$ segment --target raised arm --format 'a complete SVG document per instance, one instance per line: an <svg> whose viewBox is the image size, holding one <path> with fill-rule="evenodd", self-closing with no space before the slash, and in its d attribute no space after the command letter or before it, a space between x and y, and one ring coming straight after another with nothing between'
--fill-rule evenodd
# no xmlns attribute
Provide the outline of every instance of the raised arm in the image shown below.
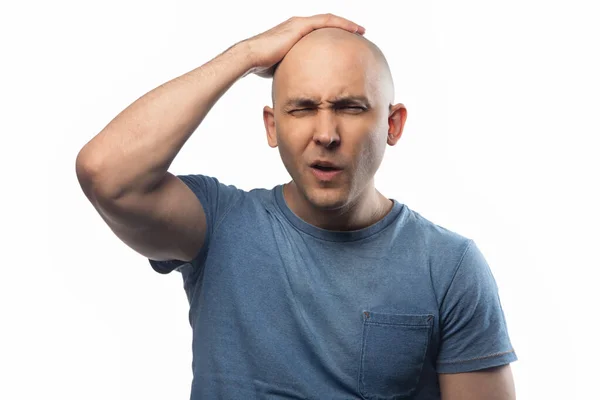
<svg viewBox="0 0 600 400"><path fill-rule="evenodd" d="M135 250L148 258L160 261L174 259L189 261L200 251L206 232L206 218L201 204L184 182L168 172L168 168L184 144L221 96L240 78L250 73L268 77L273 66L282 59L296 42L313 30L325 27L337 27L364 34L364 28L337 16L327 14L310 17L292 18L266 32L238 43L204 65L159 86L138 99L120 113L98 134L80 150L76 160L76 173L83 191L104 220L118 237Z"/></svg>

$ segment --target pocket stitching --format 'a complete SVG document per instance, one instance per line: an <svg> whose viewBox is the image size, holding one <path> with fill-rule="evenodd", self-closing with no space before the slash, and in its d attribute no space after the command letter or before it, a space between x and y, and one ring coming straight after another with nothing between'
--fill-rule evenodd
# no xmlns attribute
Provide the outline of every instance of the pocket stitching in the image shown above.
<svg viewBox="0 0 600 400"><path fill-rule="evenodd" d="M363 389L364 385L363 380L364 376L363 372L365 352L365 344L367 336L367 332L366 329L367 325L366 321L363 321L363 337L361 349L361 359L359 369L359 392L364 399L372 398L368 394L364 393Z"/></svg>
<svg viewBox="0 0 600 400"><path fill-rule="evenodd" d="M389 322L377 322L369 321L372 312L363 312L368 317L363 320L363 338L361 348L361 355L359 369L359 393L363 399L387 399L392 400L407 397L402 397L395 395L388 397L384 397L372 395L365 391L364 372L364 361L366 353L366 343L368 335L367 327L370 325L387 326L404 326L425 327L427 338L423 354L420 357L420 362L418 368L419 372L411 390L407 395L409 397L413 395L415 390L419 383L425 362L426 355L430 345L431 339L431 333L434 315L428 314L397 314L377 313L374 315L385 316L400 319L405 316L409 316L413 321L417 315L422 316L422 323L403 323L399 321Z"/></svg>

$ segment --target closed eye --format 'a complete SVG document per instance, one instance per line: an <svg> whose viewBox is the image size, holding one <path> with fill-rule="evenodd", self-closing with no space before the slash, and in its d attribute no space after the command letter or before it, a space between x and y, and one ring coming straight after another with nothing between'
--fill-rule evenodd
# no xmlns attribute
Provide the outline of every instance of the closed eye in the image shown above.
<svg viewBox="0 0 600 400"><path fill-rule="evenodd" d="M303 108L299 109L293 109L287 112L293 115L295 114L304 113L305 113L316 110L314 109L316 108Z"/></svg>
<svg viewBox="0 0 600 400"><path fill-rule="evenodd" d="M367 110L367 108L360 106L343 105L341 106L337 106L331 107L336 111L343 111L348 112L353 114L357 114L363 112ZM307 114L318 110L318 107L311 107L309 108L300 108L289 110L288 113L292 115L298 115Z"/></svg>
<svg viewBox="0 0 600 400"><path fill-rule="evenodd" d="M353 113L357 113L361 112L366 111L366 108L359 106L342 106L337 108L338 109L352 112Z"/></svg>

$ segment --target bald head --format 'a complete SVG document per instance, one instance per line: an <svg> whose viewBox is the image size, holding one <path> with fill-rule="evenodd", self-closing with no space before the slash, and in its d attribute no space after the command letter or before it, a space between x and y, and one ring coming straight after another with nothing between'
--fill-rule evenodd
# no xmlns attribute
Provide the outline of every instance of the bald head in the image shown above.
<svg viewBox="0 0 600 400"><path fill-rule="evenodd" d="M362 36L337 28L322 28L309 33L294 45L278 65L275 71L272 84L272 100L274 106L278 92L278 88L289 88L290 84L297 91L303 83L309 83L325 85L333 85L342 86L345 77L349 84L360 75L364 77L366 85L380 96L387 104L392 104L394 95L394 84L388 63L382 51L373 43ZM315 82L309 82L306 78L316 78ZM337 79L327 79L328 75Z"/></svg>

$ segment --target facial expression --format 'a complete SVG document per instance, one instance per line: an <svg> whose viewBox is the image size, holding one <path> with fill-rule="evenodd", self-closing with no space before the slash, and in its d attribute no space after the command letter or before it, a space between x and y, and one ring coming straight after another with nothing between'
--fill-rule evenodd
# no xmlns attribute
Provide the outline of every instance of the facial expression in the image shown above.
<svg viewBox="0 0 600 400"><path fill-rule="evenodd" d="M278 147L283 162L299 193L315 207L322 209L338 209L346 206L361 196L366 189L373 186L373 178L381 163L387 142L391 144L389 136L391 103L389 76L383 73L381 64L363 39L355 35L335 29L322 29L307 35L290 50L279 66L274 79L274 109L265 108L265 122L270 146ZM313 167L315 162L330 163L340 170L334 173L320 172Z"/></svg>

